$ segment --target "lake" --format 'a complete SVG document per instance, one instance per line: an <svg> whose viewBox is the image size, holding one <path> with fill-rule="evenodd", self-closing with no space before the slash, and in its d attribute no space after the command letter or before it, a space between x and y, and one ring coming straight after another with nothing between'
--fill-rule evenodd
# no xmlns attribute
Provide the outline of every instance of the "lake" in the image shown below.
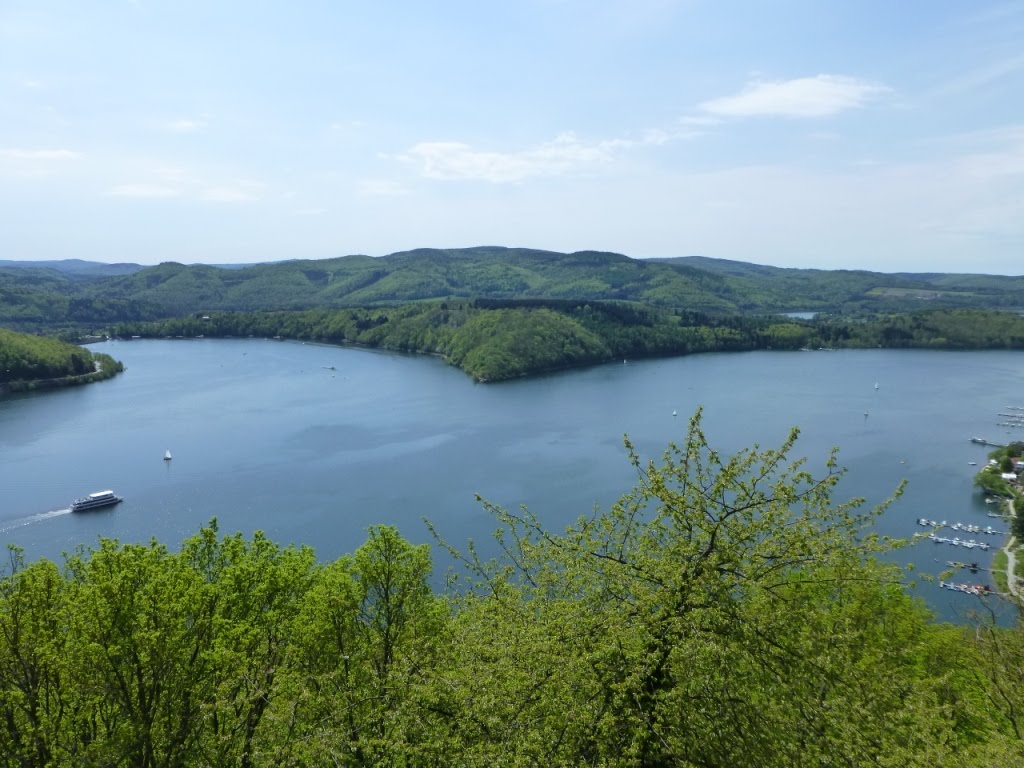
<svg viewBox="0 0 1024 768"><path fill-rule="evenodd" d="M914 523L920 517L1006 526L992 519L971 479L989 450L968 442L976 434L1002 443L1019 437L996 425L1007 406L1024 404L1019 390L1024 356L1013 352L845 351L729 353L626 362L483 386L435 358L281 341L207 340L111 341L92 347L124 361L128 371L112 380L78 388L0 398L0 543L22 545L30 558L54 557L107 536L134 542L155 538L173 547L215 516L224 532L263 530L277 542L310 544L325 561L356 549L372 524L394 524L414 542L431 541L423 517L452 542L487 541L495 526L474 495L511 508L525 503L554 529L617 498L634 483L621 438L627 432L644 456L658 456L671 440L681 440L693 410L703 405L705 431L713 447L727 453L756 443L776 448L794 425L802 429L796 452L818 473L834 445L848 474L839 485L837 501L857 496L879 503L906 478L908 489L879 523L881 532L903 538L921 530ZM938 560L991 560L988 554L924 542L897 554L927 574L940 571ZM918 591L946 619L973 608L975 599L925 583ZM69 514L71 499L107 487L126 497L110 510Z"/></svg>

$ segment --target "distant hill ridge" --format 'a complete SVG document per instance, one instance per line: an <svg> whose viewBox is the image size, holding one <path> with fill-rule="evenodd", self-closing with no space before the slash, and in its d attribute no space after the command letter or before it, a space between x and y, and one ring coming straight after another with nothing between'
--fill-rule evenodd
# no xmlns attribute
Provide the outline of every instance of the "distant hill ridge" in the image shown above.
<svg viewBox="0 0 1024 768"><path fill-rule="evenodd" d="M1024 277L962 274L888 274L858 270L826 270L783 268L698 256L658 259L634 259L623 254L590 250L567 253L525 248L481 246L455 249L422 248L378 257L354 255L326 259L218 266L169 262L149 267L133 264L104 264L79 260L22 262L0 261L0 324L18 328L69 327L132 320L160 319L202 311L284 310L382 305L451 298L536 299L627 301L675 309L726 314L748 314L808 311L847 313L908 310L923 307L1024 308Z"/></svg>

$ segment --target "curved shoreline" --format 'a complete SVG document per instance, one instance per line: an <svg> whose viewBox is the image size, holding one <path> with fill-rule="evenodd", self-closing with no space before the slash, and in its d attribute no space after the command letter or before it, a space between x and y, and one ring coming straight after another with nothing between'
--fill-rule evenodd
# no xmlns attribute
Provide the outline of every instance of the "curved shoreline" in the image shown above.
<svg viewBox="0 0 1024 768"><path fill-rule="evenodd" d="M96 371L75 376L67 376L48 379L26 380L18 380L0 384L0 397L11 394L34 391L56 389L78 386L98 382L112 378L124 370L123 364L110 358L114 363L108 368L104 368L103 361L95 360Z"/></svg>

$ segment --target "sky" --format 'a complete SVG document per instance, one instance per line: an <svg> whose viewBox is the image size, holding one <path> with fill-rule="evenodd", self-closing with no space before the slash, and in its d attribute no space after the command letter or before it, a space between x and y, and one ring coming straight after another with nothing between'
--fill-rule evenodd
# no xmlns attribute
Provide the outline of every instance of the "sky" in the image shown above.
<svg viewBox="0 0 1024 768"><path fill-rule="evenodd" d="M80 259L108 262L242 263L483 245L620 252L635 258L699 255L786 267L912 272L1024 273L1024 1L894 0L465 0L292 0L0 0L0 260Z"/></svg>

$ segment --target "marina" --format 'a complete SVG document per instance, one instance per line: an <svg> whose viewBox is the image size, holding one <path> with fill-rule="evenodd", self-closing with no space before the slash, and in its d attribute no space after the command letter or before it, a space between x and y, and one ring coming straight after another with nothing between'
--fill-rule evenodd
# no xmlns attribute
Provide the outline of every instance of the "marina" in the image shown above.
<svg viewBox="0 0 1024 768"><path fill-rule="evenodd" d="M988 526L983 527L975 524L968 524L957 522L950 524L943 520L938 522L924 518L919 518L917 522L919 526L932 528L936 530L944 528L948 528L955 531L961 531L967 533L994 535L1008 535L1007 531L998 530Z"/></svg>
<svg viewBox="0 0 1024 768"><path fill-rule="evenodd" d="M991 545L985 542L979 542L972 539L961 539L958 537L951 538L939 536L930 533L927 538L935 543L963 547L967 549L979 549L983 551L987 551L991 549Z"/></svg>
<svg viewBox="0 0 1024 768"><path fill-rule="evenodd" d="M999 594L994 591L990 585L971 584L940 581L939 584L940 588L977 596L994 595Z"/></svg>

